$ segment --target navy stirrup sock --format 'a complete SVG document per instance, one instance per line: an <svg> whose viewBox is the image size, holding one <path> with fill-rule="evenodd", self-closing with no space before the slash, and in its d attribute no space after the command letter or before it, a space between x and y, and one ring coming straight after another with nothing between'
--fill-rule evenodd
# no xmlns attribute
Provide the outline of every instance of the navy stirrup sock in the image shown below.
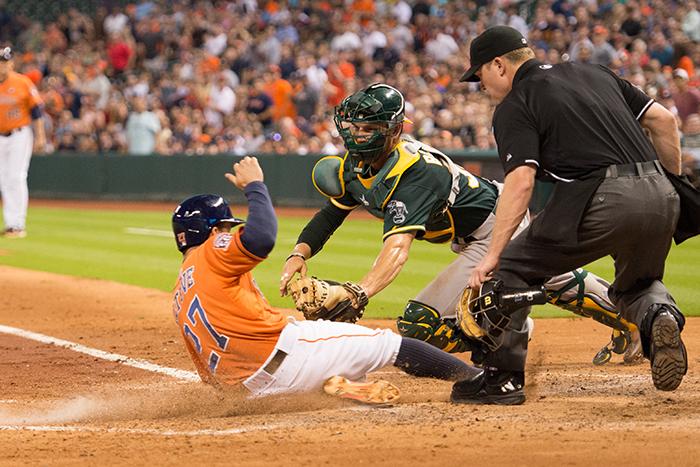
<svg viewBox="0 0 700 467"><path fill-rule="evenodd" d="M421 377L429 377L451 381L457 381L472 378L483 370L469 365L456 357L445 352L421 340L402 336L402 342L394 366L411 375Z"/></svg>

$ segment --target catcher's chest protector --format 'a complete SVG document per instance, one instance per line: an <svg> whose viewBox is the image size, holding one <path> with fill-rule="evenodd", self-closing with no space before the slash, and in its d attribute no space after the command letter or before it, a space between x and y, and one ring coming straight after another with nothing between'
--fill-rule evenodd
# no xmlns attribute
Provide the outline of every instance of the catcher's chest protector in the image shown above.
<svg viewBox="0 0 700 467"><path fill-rule="evenodd" d="M400 231L417 231L416 239L438 243L450 241L456 236L466 237L478 227L493 209L497 198L497 189L487 181L477 177L457 166L438 151L405 135L376 176L370 176L364 167L356 167L352 159L346 155L341 169L344 196L332 199L334 204L350 209L354 206L361 205L374 216L385 220L384 236Z"/></svg>

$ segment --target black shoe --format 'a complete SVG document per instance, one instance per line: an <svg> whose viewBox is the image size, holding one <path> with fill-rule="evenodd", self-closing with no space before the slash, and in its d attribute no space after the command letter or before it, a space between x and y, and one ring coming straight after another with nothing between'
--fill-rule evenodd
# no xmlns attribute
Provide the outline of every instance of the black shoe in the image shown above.
<svg viewBox="0 0 700 467"><path fill-rule="evenodd" d="M660 311L654 319L651 330L650 357L653 383L658 390L669 391L675 390L681 383L683 378L687 371L687 355L685 347L681 339L679 325L673 315L667 311Z"/></svg>
<svg viewBox="0 0 700 467"><path fill-rule="evenodd" d="M524 377L522 372L501 372L490 370L487 371L478 375L474 378L469 380L460 381L454 384L451 395L451 401L454 403L477 404L510 405L519 405L525 402L524 385Z"/></svg>

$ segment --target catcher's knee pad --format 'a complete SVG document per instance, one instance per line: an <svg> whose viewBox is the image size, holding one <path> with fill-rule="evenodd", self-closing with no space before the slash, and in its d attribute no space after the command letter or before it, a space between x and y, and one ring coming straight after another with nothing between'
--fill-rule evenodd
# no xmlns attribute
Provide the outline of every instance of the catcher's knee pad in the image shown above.
<svg viewBox="0 0 700 467"><path fill-rule="evenodd" d="M469 342L459 329L453 320L441 318L439 313L432 307L410 299L405 308L403 316L397 318L397 329L402 336L415 338L426 342L449 353L456 353L469 351L471 347Z"/></svg>
<svg viewBox="0 0 700 467"><path fill-rule="evenodd" d="M583 269L578 269L560 277L558 282L548 282L546 286L548 294L548 302L554 305L582 316L591 318L598 322L623 333L629 333L636 330L636 326L623 318L618 314L608 296L608 289L610 284L606 281Z"/></svg>

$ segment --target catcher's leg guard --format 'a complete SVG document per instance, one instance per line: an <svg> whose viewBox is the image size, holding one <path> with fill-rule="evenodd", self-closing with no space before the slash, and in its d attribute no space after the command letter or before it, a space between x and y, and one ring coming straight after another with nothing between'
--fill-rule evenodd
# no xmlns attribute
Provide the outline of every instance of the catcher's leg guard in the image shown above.
<svg viewBox="0 0 700 467"><path fill-rule="evenodd" d="M611 341L597 353L593 360L594 364L601 365L608 362L611 358L611 353L623 354L630 344L632 333L637 330L636 326L619 315L608 297L607 291L610 285L608 282L583 269L578 269L571 272L553 278L545 284L548 294L548 302L554 305L584 317L589 317L600 323L612 328Z"/></svg>
<svg viewBox="0 0 700 467"><path fill-rule="evenodd" d="M425 304L409 299L404 311L404 315L397 318L397 329L402 336L415 338L426 342L449 353L456 353L470 351L472 347L469 340L464 336L456 324L454 319L443 319L436 310Z"/></svg>

